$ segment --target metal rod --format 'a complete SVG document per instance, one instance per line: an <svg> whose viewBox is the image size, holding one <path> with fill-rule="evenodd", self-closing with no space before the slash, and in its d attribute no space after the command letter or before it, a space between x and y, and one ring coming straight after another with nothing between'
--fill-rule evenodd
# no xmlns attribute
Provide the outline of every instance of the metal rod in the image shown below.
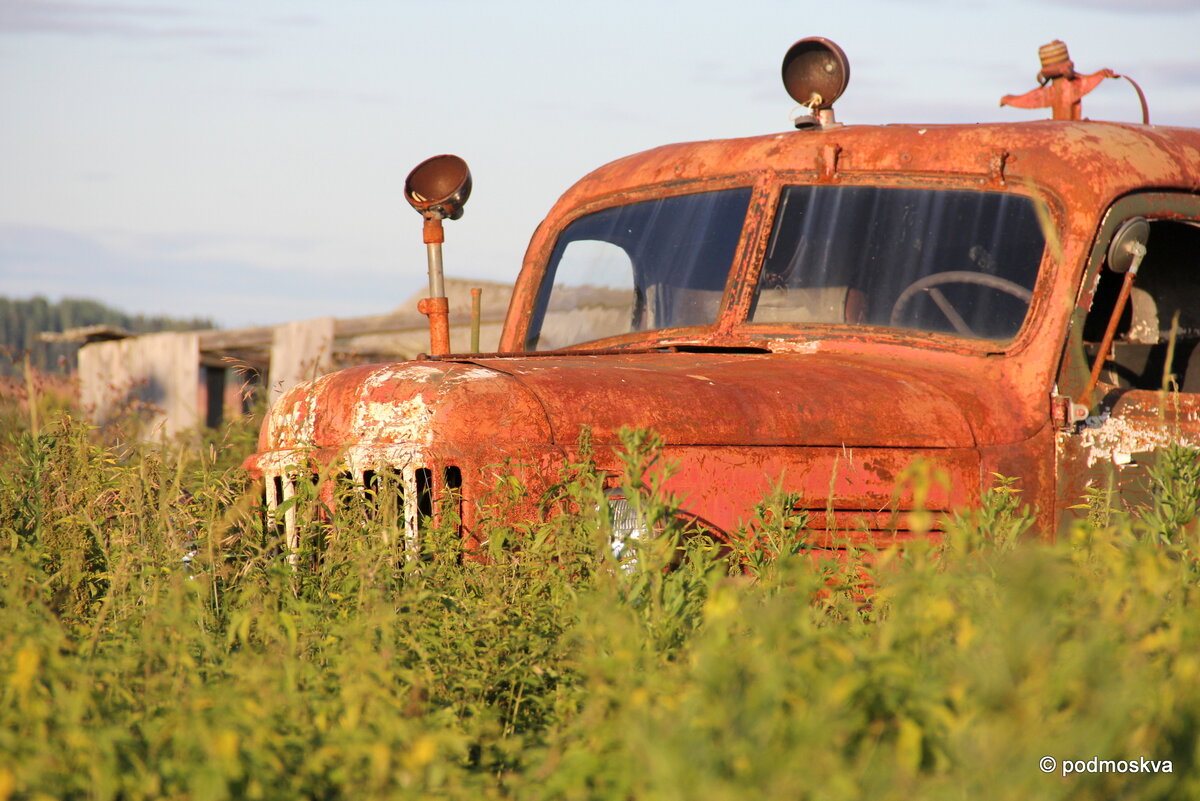
<svg viewBox="0 0 1200 801"><path fill-rule="evenodd" d="M448 301L445 295L441 244L445 241L441 215L430 213L424 218L423 237L427 250L430 297L421 301L418 305L418 310L429 317L430 335L430 353L436 356L444 355L450 353L449 338Z"/></svg>
<svg viewBox="0 0 1200 801"><path fill-rule="evenodd" d="M443 267L442 246L440 242L427 243L427 252L429 287L429 297L445 297Z"/></svg>
<svg viewBox="0 0 1200 801"><path fill-rule="evenodd" d="M475 353L480 352L480 333L481 311L481 288L471 288L470 291L472 300L471 311L471 351Z"/></svg>
<svg viewBox="0 0 1200 801"><path fill-rule="evenodd" d="M1098 384L1099 376L1111 348L1120 319L1128 302L1137 272L1146 251L1145 247L1138 245L1134 251L1134 258L1131 265L1125 275L1121 289L1108 325L1099 347L1087 385L1079 397L1078 402L1083 405L1090 405L1089 400L1092 392Z"/></svg>

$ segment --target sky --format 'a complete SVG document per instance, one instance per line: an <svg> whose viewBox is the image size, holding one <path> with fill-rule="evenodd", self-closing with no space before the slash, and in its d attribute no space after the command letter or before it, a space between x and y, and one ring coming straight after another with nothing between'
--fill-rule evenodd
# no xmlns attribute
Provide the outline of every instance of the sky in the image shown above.
<svg viewBox="0 0 1200 801"><path fill-rule="evenodd" d="M390 312L427 284L420 218L402 199L408 170L432 154L455 153L470 163L475 188L461 220L446 223L446 276L512 282L534 228L571 183L605 162L664 143L785 132L794 106L779 82L781 58L793 41L816 34L836 40L851 61L850 85L835 109L840 123L945 123L1038 119L1048 112L999 108L998 97L1034 89L1038 46L1062 38L1080 73L1109 68L1135 78L1147 93L1154 124L1200 127L1200 0L846 0L836 3L807 0L545 2L538 0L422 2L411 0L0 0L0 296L91 297L132 313L207 317L226 328L329 316L347 317ZM1107 81L1083 102L1086 117L1139 121L1136 95L1125 81Z"/></svg>

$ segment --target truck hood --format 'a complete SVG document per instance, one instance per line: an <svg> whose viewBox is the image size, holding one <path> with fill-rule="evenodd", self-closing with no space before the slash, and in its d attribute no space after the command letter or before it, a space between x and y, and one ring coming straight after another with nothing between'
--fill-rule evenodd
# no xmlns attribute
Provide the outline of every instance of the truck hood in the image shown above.
<svg viewBox="0 0 1200 801"><path fill-rule="evenodd" d="M897 372L878 365L815 355L639 353L438 360L352 368L292 387L270 408L251 469L277 468L295 460L298 452L337 454L362 468L381 457L397 463L429 450L450 454L493 450L497 456L532 447L572 448L586 425L597 443L616 443L621 427L654 429L668 445L929 448L972 448L976 443L965 411L937 387L938 378Z"/></svg>
<svg viewBox="0 0 1200 801"><path fill-rule="evenodd" d="M615 441L621 427L654 429L670 445L771 445L876 447L969 448L976 444L966 411L937 387L938 377L907 373L854 359L784 354L639 353L596 356L549 356L471 360L471 364L507 375L542 405L553 441L564 448L575 444L581 426L590 426L595 441Z"/></svg>

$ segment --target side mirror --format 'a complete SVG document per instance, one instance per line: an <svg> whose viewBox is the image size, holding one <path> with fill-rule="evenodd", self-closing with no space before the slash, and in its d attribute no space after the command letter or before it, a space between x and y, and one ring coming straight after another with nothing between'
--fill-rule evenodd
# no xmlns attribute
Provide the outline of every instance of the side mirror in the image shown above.
<svg viewBox="0 0 1200 801"><path fill-rule="evenodd" d="M1150 229L1146 218L1136 217L1123 222L1114 235L1107 250L1107 261L1109 269L1116 273L1125 273L1145 255Z"/></svg>

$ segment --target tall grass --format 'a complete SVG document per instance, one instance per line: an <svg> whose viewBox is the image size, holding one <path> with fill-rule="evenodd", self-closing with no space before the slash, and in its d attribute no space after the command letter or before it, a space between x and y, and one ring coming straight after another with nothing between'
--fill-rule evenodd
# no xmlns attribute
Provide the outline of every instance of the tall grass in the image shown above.
<svg viewBox="0 0 1200 801"><path fill-rule="evenodd" d="M1178 450L1164 459L1153 480L1154 505L1139 520L1092 515L1056 545L1034 544L1031 520L1012 485L1001 482L980 508L955 517L942 545L854 555L844 562L814 562L786 496L767 498L731 553L680 527L643 469L657 454L653 436L627 437L626 493L664 536L637 546L637 560L618 563L608 545L613 526L598 478L585 461L566 470L548 498L549 520L490 525L488 564L461 560L452 535L435 530L421 559L404 559L389 525L352 500L328 519L300 514L306 542L322 544L291 563L263 523L255 489L234 466L249 447L246 429L176 449L103 446L83 425L62 416L37 432L11 428L0 449L0 799L301 798L798 799L909 798L1170 799L1200 796L1200 617L1197 613L1196 454ZM1042 773L1040 758L1171 760L1172 773Z"/></svg>

